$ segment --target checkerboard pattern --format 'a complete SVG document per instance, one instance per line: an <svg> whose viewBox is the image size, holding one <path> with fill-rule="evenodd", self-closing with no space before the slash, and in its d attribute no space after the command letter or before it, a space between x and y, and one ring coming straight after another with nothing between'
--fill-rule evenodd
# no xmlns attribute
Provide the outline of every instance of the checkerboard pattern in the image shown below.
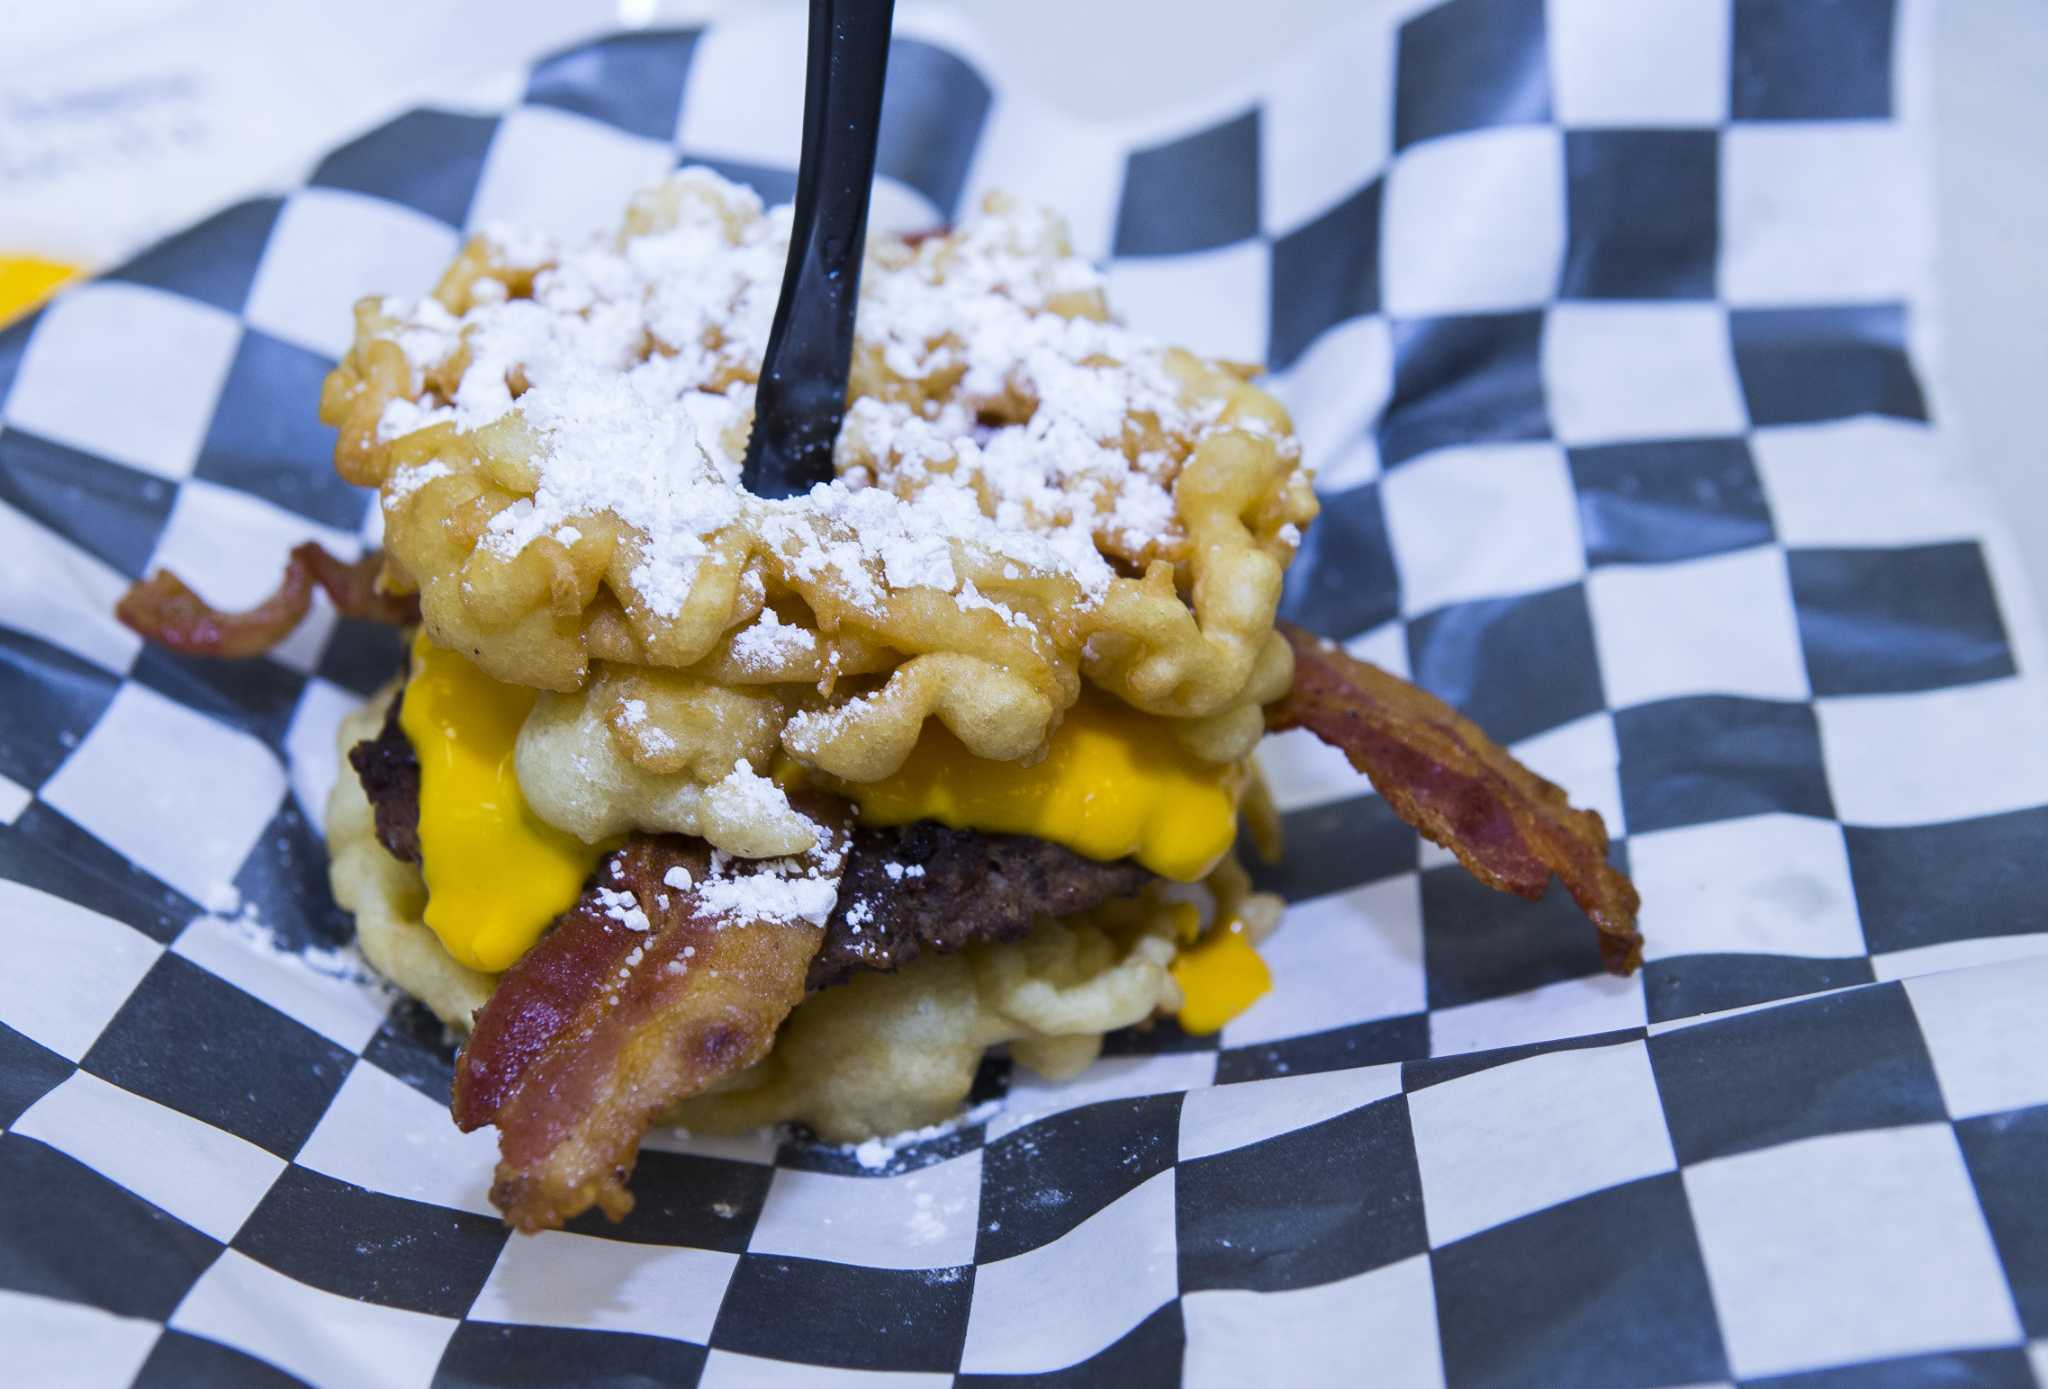
<svg viewBox="0 0 2048 1389"><path fill-rule="evenodd" d="M0 334L0 1341L19 1384L1003 1384L1794 1385L2048 1382L2048 913L2030 877L2048 849L2048 717L2034 632L1986 523L1946 464L1925 389L1927 7L1912 0L1453 1L1374 11L1205 104L1115 126L1081 123L1017 89L965 21L906 22L893 54L876 219L886 226L942 222L993 184L1065 207L1130 318L1210 352L1269 361L1320 470L1326 508L1286 597L1291 614L1452 699L1605 817L1645 899L1648 967L1612 981L1568 902L1495 896L1414 837L1337 757L1292 734L1268 749L1291 852L1266 878L1295 902L1270 951L1275 990L1215 1038L1134 1032L1068 1085L985 1067L992 1117L901 1151L881 1173L799 1139L657 1139L641 1161L631 1220L512 1240L485 1199L493 1138L449 1125L447 1048L415 1009L293 953L349 936L326 891L319 821L337 719L394 667L393 641L319 617L274 658L227 668L145 650L107 615L124 582L164 563L230 605L264 592L288 543L312 534L347 552L372 538L367 498L335 481L312 402L363 292L423 290L469 228L494 218L593 228L635 187L690 159L786 196L797 135L802 29L762 16L699 32L636 32L559 54L488 94L406 114L320 160L303 186L226 210ZM277 941L217 915L230 886Z"/></svg>

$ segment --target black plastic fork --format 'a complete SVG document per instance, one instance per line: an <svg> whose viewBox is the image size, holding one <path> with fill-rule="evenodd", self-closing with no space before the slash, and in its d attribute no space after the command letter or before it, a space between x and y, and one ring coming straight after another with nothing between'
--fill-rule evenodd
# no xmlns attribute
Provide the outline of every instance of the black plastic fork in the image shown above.
<svg viewBox="0 0 2048 1389"><path fill-rule="evenodd" d="M752 431L743 467L743 485L758 497L789 497L833 477L833 448L843 419L868 212L876 157L894 0L811 0L803 131L789 256L761 372Z"/></svg>

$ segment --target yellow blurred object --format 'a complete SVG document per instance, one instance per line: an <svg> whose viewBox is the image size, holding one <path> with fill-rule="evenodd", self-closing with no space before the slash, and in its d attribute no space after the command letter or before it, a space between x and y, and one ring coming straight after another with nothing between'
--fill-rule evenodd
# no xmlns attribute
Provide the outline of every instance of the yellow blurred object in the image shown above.
<svg viewBox="0 0 2048 1389"><path fill-rule="evenodd" d="M501 972L524 954L553 920L575 902L603 850L538 820L519 788L514 763L516 737L536 697L535 691L493 680L460 655L430 644L422 632L413 642L411 672L401 705L400 724L421 762L419 839L428 899L423 918L454 958L476 970Z"/></svg>
<svg viewBox="0 0 2048 1389"><path fill-rule="evenodd" d="M1271 974L1239 921L1226 922L1198 944L1175 957L1169 973L1182 992L1184 1001L1177 1015L1183 1030L1191 1034L1209 1034L1218 1031L1271 989Z"/></svg>
<svg viewBox="0 0 2048 1389"><path fill-rule="evenodd" d="M38 257L0 255L0 326L30 311L44 301L57 289L83 272L78 266Z"/></svg>

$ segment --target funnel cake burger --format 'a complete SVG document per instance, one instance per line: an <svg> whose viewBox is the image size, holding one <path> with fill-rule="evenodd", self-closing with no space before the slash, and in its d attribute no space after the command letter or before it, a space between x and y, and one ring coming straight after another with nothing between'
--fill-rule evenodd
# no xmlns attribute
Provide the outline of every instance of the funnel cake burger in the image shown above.
<svg viewBox="0 0 2048 1389"><path fill-rule="evenodd" d="M836 479L792 499L764 500L740 485L756 381L788 247L789 214L704 170L687 170L634 199L617 234L576 246L495 230L472 241L426 300L369 299L321 401L343 477L378 490L387 549L352 566L302 546L277 597L250 614L219 614L165 573L130 592L123 619L181 650L250 654L290 629L319 585L348 613L414 622L406 668L341 729L348 766L328 805L333 886L372 965L466 1036L453 1085L456 1123L500 1130L495 1200L520 1229L554 1226L594 1205L621 1217L640 1138L657 1121L716 1131L787 1121L842 1142L933 1123L957 1111L989 1046L1055 1079L1090 1065L1106 1032L1163 1016L1212 1032L1269 987L1255 947L1279 922L1281 902L1252 889L1234 850L1241 821L1270 850L1278 831L1251 757L1267 729L1302 726L1343 749L1397 810L1493 886L1535 896L1558 874L1600 930L1611 969L1638 963L1634 889L1607 864L1605 829L1434 698L1274 619L1284 573L1318 507L1285 411L1242 368L1163 346L1117 323L1056 217L995 198L953 232L871 242Z"/></svg>

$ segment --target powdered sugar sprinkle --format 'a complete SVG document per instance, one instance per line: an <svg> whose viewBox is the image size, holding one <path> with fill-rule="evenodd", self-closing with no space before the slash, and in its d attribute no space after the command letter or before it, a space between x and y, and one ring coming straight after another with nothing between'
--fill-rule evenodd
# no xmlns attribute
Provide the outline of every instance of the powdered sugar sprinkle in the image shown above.
<svg viewBox="0 0 2048 1389"><path fill-rule="evenodd" d="M630 930L643 933L651 929L651 922L631 891L614 890L600 886L596 888L598 902L606 917Z"/></svg>
<svg viewBox="0 0 2048 1389"><path fill-rule="evenodd" d="M413 367L416 385L461 351L467 364L446 396L391 402L379 427L386 439L442 422L485 437L485 451L532 461L533 490L489 519L480 547L508 559L543 538L570 548L586 540L591 519L610 513L632 530L631 596L661 618L677 617L717 539L735 525L749 528L800 579L828 578L859 608L876 612L895 592L935 588L1018 628L1032 619L973 587L968 572L1069 579L1085 604L1103 596L1114 573L1101 547L1132 556L1175 534L1171 481L1180 460L1151 439L1196 436L1216 422L1217 405L1187 406L1158 343L1057 302L1100 286L1096 270L1060 249L1058 221L1041 212L996 203L940 243L870 255L859 314L861 340L904 380L958 382L922 406L862 396L850 409L840 443L841 477L800 497L769 501L744 491L731 447L743 436L788 245L788 209L764 212L754 194L702 169L686 169L635 204L663 229L571 246L506 227L485 232L502 259L535 270L533 298L484 293L459 317L434 300L383 300L388 335ZM734 660L764 666L798 652L812 637L765 612L732 642ZM439 476L429 463L386 481L387 507ZM985 425L986 408L999 407L1022 422Z"/></svg>

